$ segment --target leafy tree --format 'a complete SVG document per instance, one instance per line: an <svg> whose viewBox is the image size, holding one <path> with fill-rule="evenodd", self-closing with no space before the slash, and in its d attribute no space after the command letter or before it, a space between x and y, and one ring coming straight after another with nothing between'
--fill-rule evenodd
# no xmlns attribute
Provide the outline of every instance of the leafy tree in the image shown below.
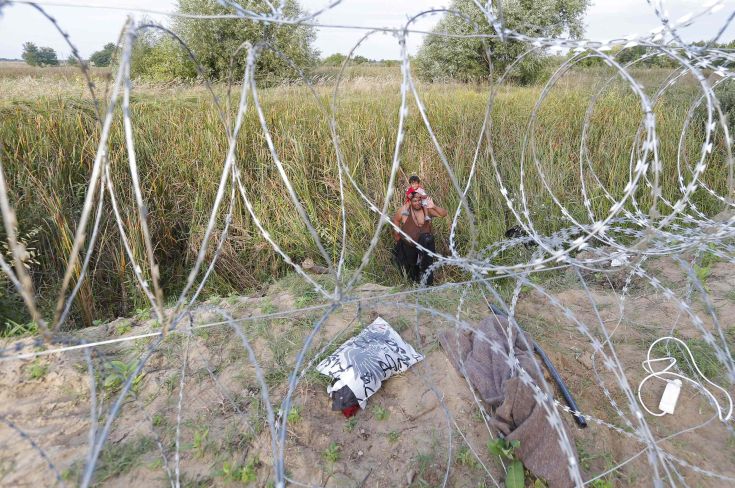
<svg viewBox="0 0 735 488"><path fill-rule="evenodd" d="M371 60L363 56L358 55L353 57L352 62L355 64L362 64L374 62Z"/></svg>
<svg viewBox="0 0 735 488"><path fill-rule="evenodd" d="M131 72L132 76L156 80L191 79L198 77L196 67L183 48L170 36L154 30L148 30L141 33L133 47Z"/></svg>
<svg viewBox="0 0 735 488"><path fill-rule="evenodd" d="M346 55L339 53L335 53L325 58L322 62L323 65L330 66L341 66L344 62L346 58Z"/></svg>
<svg viewBox="0 0 735 488"><path fill-rule="evenodd" d="M344 62L347 57L346 55L340 53L336 53L329 56L322 61L322 64L328 66L341 66ZM350 64L357 64L374 63L375 61L360 55L355 55L350 60Z"/></svg>
<svg viewBox="0 0 735 488"><path fill-rule="evenodd" d="M39 49L34 43L30 42L23 43L23 48L22 59L28 64L32 66L40 66Z"/></svg>
<svg viewBox="0 0 735 488"><path fill-rule="evenodd" d="M639 67L648 67L673 68L678 66L678 63L670 57L660 53L659 49L640 46L633 46L624 48L616 45L605 54L610 57L623 66L640 59L634 66ZM593 51L585 51L582 55L580 60L575 65L579 67L598 67L605 66L605 62L603 58L598 55ZM580 55L572 51L568 56L571 57Z"/></svg>
<svg viewBox="0 0 735 488"><path fill-rule="evenodd" d="M643 46L634 46L629 48L618 50L620 51L610 54L615 54L616 61L623 65L627 64L646 55L647 49Z"/></svg>
<svg viewBox="0 0 735 488"><path fill-rule="evenodd" d="M735 38L729 42L725 43L719 43L701 40L696 42L692 43L693 46L700 47L704 47L722 49L731 49L735 48Z"/></svg>
<svg viewBox="0 0 735 488"><path fill-rule="evenodd" d="M33 42L26 42L23 46L23 52L22 57L26 63L32 66L55 66L59 64L56 52L51 47L37 47Z"/></svg>
<svg viewBox="0 0 735 488"><path fill-rule="evenodd" d="M59 61L56 52L52 48L48 47L42 47L39 49L38 56L39 62L41 66L55 66L59 65Z"/></svg>
<svg viewBox="0 0 735 488"><path fill-rule="evenodd" d="M415 61L417 72L421 78L431 81L446 79L465 81L487 79L491 74L490 65L494 66L492 75L498 76L523 53L528 49L527 45L519 41L509 41L503 42L498 39L462 38L427 35ZM575 38L582 34L582 17L590 0L507 0L501 3L505 25L514 30L532 36L558 36L566 32ZM472 0L454 0L449 8L463 15L447 13L439 22L432 32L459 35L480 33L493 34L494 30L483 13ZM524 58L514 70L510 79L522 83L531 83L537 78L542 69L541 54L535 54Z"/></svg>
<svg viewBox="0 0 735 488"><path fill-rule="evenodd" d="M104 46L102 50L94 52L90 57L89 60L91 62L96 66L101 67L106 67L110 65L116 46L114 43L109 43Z"/></svg>
<svg viewBox="0 0 735 488"><path fill-rule="evenodd" d="M246 49L241 49L233 59L233 55L246 41L254 44L264 40L301 67L310 67L316 63L318 54L312 46L315 36L314 29L309 26L268 24L244 19L221 19L205 21L180 17L174 20L171 30L182 39L194 54L206 77L213 79L223 79L227 77L232 66L234 76L241 77L246 65ZM184 49L170 36L152 31L141 36L134 49L133 76L192 78L198 76L195 66ZM259 55L256 67L256 76L263 78L293 76L288 63L271 50L264 50ZM212 15L235 13L233 9L223 6L216 0L179 0L179 12ZM247 6L250 10L266 13L271 11L266 0L254 0ZM296 0L286 0L284 11L287 16L298 16L301 10Z"/></svg>

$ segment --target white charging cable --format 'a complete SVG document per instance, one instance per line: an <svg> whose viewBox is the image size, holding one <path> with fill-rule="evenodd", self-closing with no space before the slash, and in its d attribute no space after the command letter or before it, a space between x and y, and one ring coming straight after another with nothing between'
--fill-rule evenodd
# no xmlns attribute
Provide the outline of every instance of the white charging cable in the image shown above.
<svg viewBox="0 0 735 488"><path fill-rule="evenodd" d="M733 400L729 393L723 388L709 380L699 369L689 348L682 340L669 336L656 339L648 349L647 358L642 364L643 368L650 374L643 379L638 387L638 399L643 408L650 414L654 416L662 416L673 411L681 384L682 379L699 386L712 400L717 409L719 421L727 422L732 416L733 410ZM694 368L704 381L722 392L727 399L729 406L727 413L723 416L723 409L715 396L700 382L669 370L674 367L677 361L674 357L667 357L651 359L652 350L660 341L675 341L685 349ZM657 378L667 382L667 388L662 398L660 408L662 412L653 412L646 406L641 397L641 391L645 383L653 378ZM662 371L654 371L651 364L668 360L668 364Z"/></svg>

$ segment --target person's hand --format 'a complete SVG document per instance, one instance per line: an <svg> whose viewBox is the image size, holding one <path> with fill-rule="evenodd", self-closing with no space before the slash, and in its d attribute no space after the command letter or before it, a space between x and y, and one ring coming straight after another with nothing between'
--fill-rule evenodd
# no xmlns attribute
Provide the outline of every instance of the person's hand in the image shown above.
<svg viewBox="0 0 735 488"><path fill-rule="evenodd" d="M400 235L400 234L396 232L396 233L393 234L394 238L396 242L400 241L401 236Z"/></svg>

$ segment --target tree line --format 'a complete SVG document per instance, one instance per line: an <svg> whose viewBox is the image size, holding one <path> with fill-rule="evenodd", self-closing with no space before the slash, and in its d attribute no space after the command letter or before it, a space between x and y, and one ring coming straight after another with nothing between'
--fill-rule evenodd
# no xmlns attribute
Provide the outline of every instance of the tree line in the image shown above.
<svg viewBox="0 0 735 488"><path fill-rule="evenodd" d="M23 44L22 58L28 65L35 66L56 66L61 65L55 50L49 47L38 47L34 42L27 42ZM100 50L93 53L88 60L93 66L102 67L110 66L116 47L115 43L108 43ZM66 64L71 65L75 65L79 64L79 59L72 53L66 60Z"/></svg>
<svg viewBox="0 0 735 488"><path fill-rule="evenodd" d="M245 43L265 42L268 46L257 57L256 74L262 77L292 78L298 74L296 68L307 71L321 63L336 66L344 62L344 54L334 54L320 62L318 51L314 48L315 32L312 26L265 23L244 19L218 19L205 21L178 16L164 29L155 27L152 23L140 31L133 46L131 72L133 76L157 80L206 78L212 80L221 80L231 76L241 77L246 64ZM448 78L467 81L489 76L491 59L496 70L510 63L527 48L523 43L449 37L442 33L455 34L492 33L492 28L473 0L454 0L449 8L453 13L447 13L434 29L434 35L428 35L415 60L416 71L422 78L430 81ZM503 3L503 14L508 26L531 35L559 35L565 31L578 36L582 30L581 18L590 0L516 0ZM216 0L179 0L178 14L226 15L234 12ZM24 58L29 64L54 65L60 64L51 48L36 48L29 42L29 50L24 49ZM114 57L115 45L109 44L89 58L90 63L96 66L108 66ZM525 57L521 67L522 78L530 80L541 58L541 54ZM304 13L297 0L286 0L283 12L288 16L296 17ZM264 0L256 0L249 3L249 9L258 13L269 13L271 4ZM372 62L365 57L355 56L350 62L359 64ZM67 62L76 61L72 56Z"/></svg>
<svg viewBox="0 0 735 488"><path fill-rule="evenodd" d="M313 27L295 24L267 24L246 19L217 19L205 21L178 16L165 28L151 23L139 31L132 50L131 74L135 77L161 81L202 79L223 80L231 76L240 78L245 70L247 45L264 42L266 46L258 55L255 69L257 78L295 78L300 70L307 72L318 65L339 66L346 60L346 55L337 53L320 60L318 51L314 48L315 32ZM499 77L508 70L506 78L513 83L530 84L543 77L552 58L542 48L535 48L518 40L501 40L495 37L471 37L472 33L495 34L494 28L473 0L453 0L445 14L424 41L412 63L418 76L425 81L480 81ZM583 17L591 0L514 0L503 3L502 15L506 25L516 31L533 37L580 37L583 31ZM640 60L636 64L649 67L675 67L675 62L651 48L638 46L610 52L622 64ZM179 0L178 13L185 14L224 15L233 11L216 0ZM31 42L24 44L23 59L29 64L39 66L54 66L60 64L52 48L38 47ZM108 67L115 59L116 45L109 43L89 57L89 65ZM350 64L398 65L396 60L371 60L361 55L350 58ZM296 0L286 0L284 9L287 16L296 17L304 13ZM602 65L605 60L591 53L577 64L583 67ZM269 13L269 2L257 0L251 3L251 11ZM726 49L735 48L735 41L727 44L706 45ZM66 60L69 65L79 61L72 55ZM705 46L704 41L694 45Z"/></svg>

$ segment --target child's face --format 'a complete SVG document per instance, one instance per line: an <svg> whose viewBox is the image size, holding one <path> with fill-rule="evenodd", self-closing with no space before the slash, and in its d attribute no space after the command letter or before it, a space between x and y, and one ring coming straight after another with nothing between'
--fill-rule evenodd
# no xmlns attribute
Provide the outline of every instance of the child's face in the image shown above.
<svg viewBox="0 0 735 488"><path fill-rule="evenodd" d="M415 190L419 188L420 184L420 182L415 181L411 183L411 187Z"/></svg>

